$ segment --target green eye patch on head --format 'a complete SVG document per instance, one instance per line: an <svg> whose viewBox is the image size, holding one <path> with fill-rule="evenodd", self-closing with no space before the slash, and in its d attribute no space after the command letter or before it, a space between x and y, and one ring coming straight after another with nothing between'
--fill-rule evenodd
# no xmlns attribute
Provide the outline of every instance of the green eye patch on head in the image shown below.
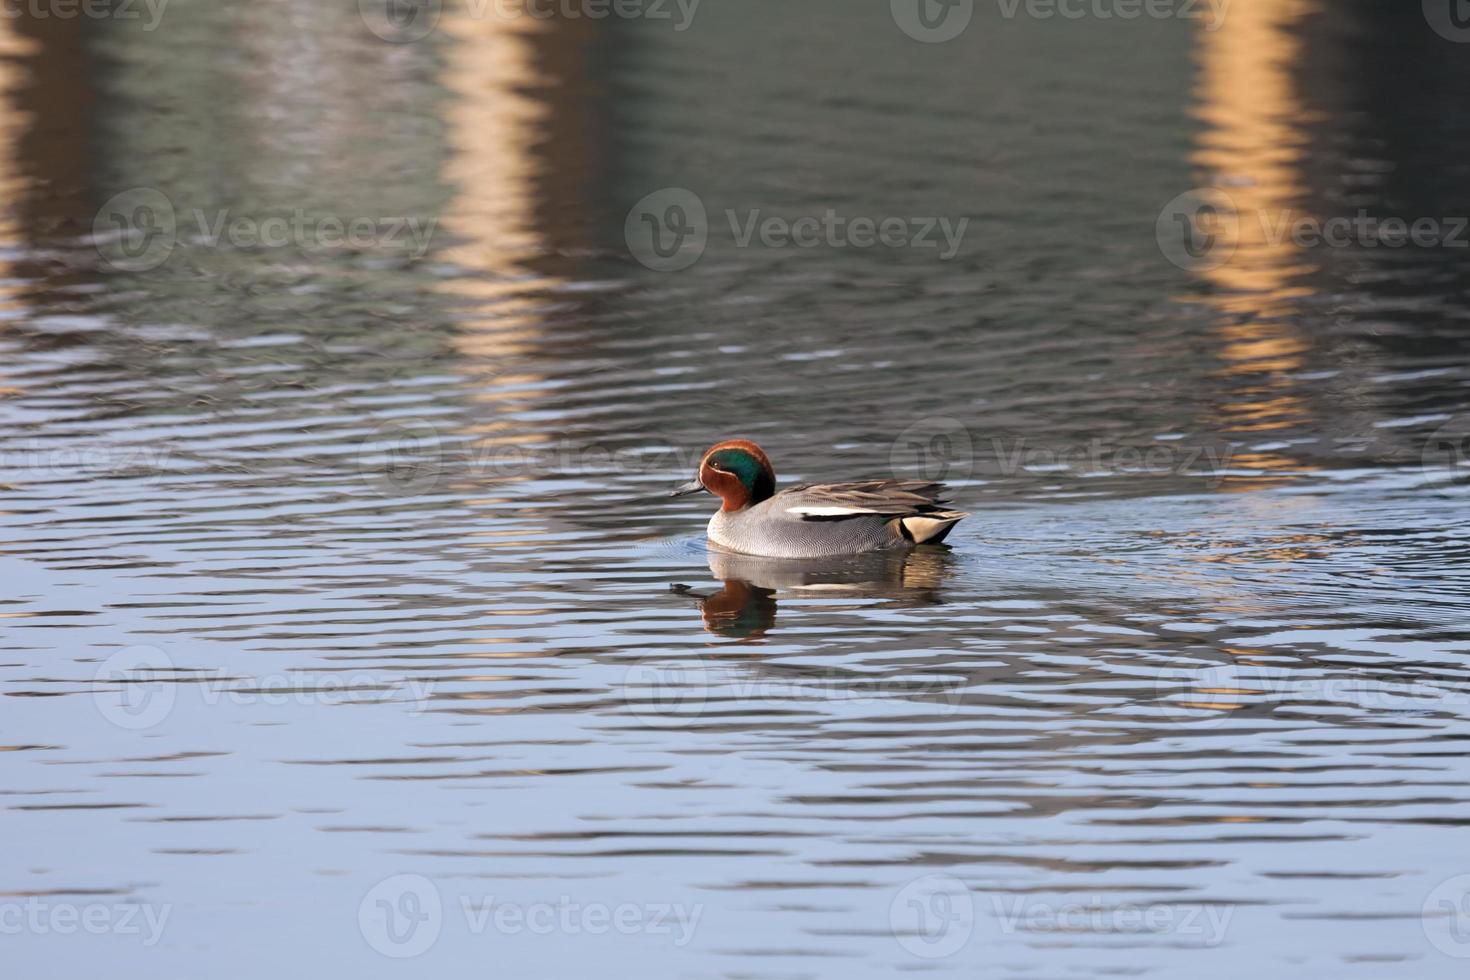
<svg viewBox="0 0 1470 980"><path fill-rule="evenodd" d="M726 448L713 453L706 461L708 465L735 475L751 493L753 500L757 501L765 499L774 493L774 478L765 464L751 452L737 448Z"/></svg>

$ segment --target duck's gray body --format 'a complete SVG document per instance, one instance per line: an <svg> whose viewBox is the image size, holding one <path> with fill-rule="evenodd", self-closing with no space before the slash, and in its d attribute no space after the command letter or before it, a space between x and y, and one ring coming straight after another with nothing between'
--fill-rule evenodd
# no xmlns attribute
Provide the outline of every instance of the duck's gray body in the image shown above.
<svg viewBox="0 0 1470 980"><path fill-rule="evenodd" d="M939 497L941 484L918 481L875 481L862 483L795 486L737 511L718 511L708 524L708 537L716 545L737 553L790 559L818 558L900 548L941 541L966 513L946 509Z"/></svg>

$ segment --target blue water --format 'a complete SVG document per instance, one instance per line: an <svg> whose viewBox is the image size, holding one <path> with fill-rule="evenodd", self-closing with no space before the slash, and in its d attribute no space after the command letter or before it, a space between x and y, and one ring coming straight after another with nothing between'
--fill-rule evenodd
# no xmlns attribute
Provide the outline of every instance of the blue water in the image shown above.
<svg viewBox="0 0 1470 980"><path fill-rule="evenodd" d="M1236 0L1220 19L1048 17L981 4L953 40L930 44L905 34L901 5L701 3L688 15L535 20L473 4L444 10L422 38L379 39L352 5L172 2L159 19L0 17L0 265L0 732L0 939L15 976L613 975L853 978L922 970L957 976L1460 977L1470 953L1470 869L1458 866L1470 787L1470 651L1465 464L1470 402L1463 310L1468 285L1453 216L1470 211L1457 71L1470 55L1411 8ZM664 498L716 439L760 441L783 481L940 477L970 516L941 548L810 566L712 554L702 539L710 497ZM1315 245L1292 232L1363 212L1435 221L1433 246Z"/></svg>

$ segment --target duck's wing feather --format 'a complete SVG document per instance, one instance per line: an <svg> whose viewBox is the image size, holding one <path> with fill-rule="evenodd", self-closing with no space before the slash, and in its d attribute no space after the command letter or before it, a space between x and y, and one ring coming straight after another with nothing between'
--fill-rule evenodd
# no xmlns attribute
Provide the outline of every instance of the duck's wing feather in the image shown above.
<svg viewBox="0 0 1470 980"><path fill-rule="evenodd" d="M866 516L879 515L888 519L941 513L945 511L945 501L940 498L945 489L938 482L916 481L870 481L844 484L805 484L791 487L778 494L774 502L787 512L804 520L817 521L845 520Z"/></svg>

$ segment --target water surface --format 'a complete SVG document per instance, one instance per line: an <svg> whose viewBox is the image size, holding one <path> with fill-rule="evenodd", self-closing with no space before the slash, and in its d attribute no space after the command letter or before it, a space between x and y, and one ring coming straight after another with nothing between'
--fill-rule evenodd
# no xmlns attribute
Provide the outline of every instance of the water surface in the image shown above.
<svg viewBox="0 0 1470 980"><path fill-rule="evenodd" d="M706 1L683 31L656 19L548 22L451 10L418 42L384 43L348 4L176 3L153 32L115 22L1 19L0 421L0 690L3 700L0 884L7 961L23 976L576 975L847 978L923 970L954 976L1460 976L1470 951L1464 828L1470 791L1464 442L1470 410L1463 248L1305 247L1269 234L1277 221L1371 214L1450 221L1470 211L1463 77L1470 51L1428 31L1417 9L1238 0L1214 31L1188 19L1013 19L981 4L964 34L942 45L913 41L881 5ZM942 548L815 567L710 554L702 540L709 498L663 498L715 439L740 435L766 446L782 480L943 477L971 516ZM968 225L958 248L740 243L752 215L791 221L827 215ZM704 206L704 253L676 273L647 267L623 234L634 204L676 187ZM1199 187L1226 193L1241 218L1227 261L1171 262L1170 201ZM98 211L159 193L176 219L168 253L128 257ZM367 242L324 244L326 220L371 222ZM262 222L301 215L283 245L261 240ZM55 911L99 909L96 931L67 926Z"/></svg>

